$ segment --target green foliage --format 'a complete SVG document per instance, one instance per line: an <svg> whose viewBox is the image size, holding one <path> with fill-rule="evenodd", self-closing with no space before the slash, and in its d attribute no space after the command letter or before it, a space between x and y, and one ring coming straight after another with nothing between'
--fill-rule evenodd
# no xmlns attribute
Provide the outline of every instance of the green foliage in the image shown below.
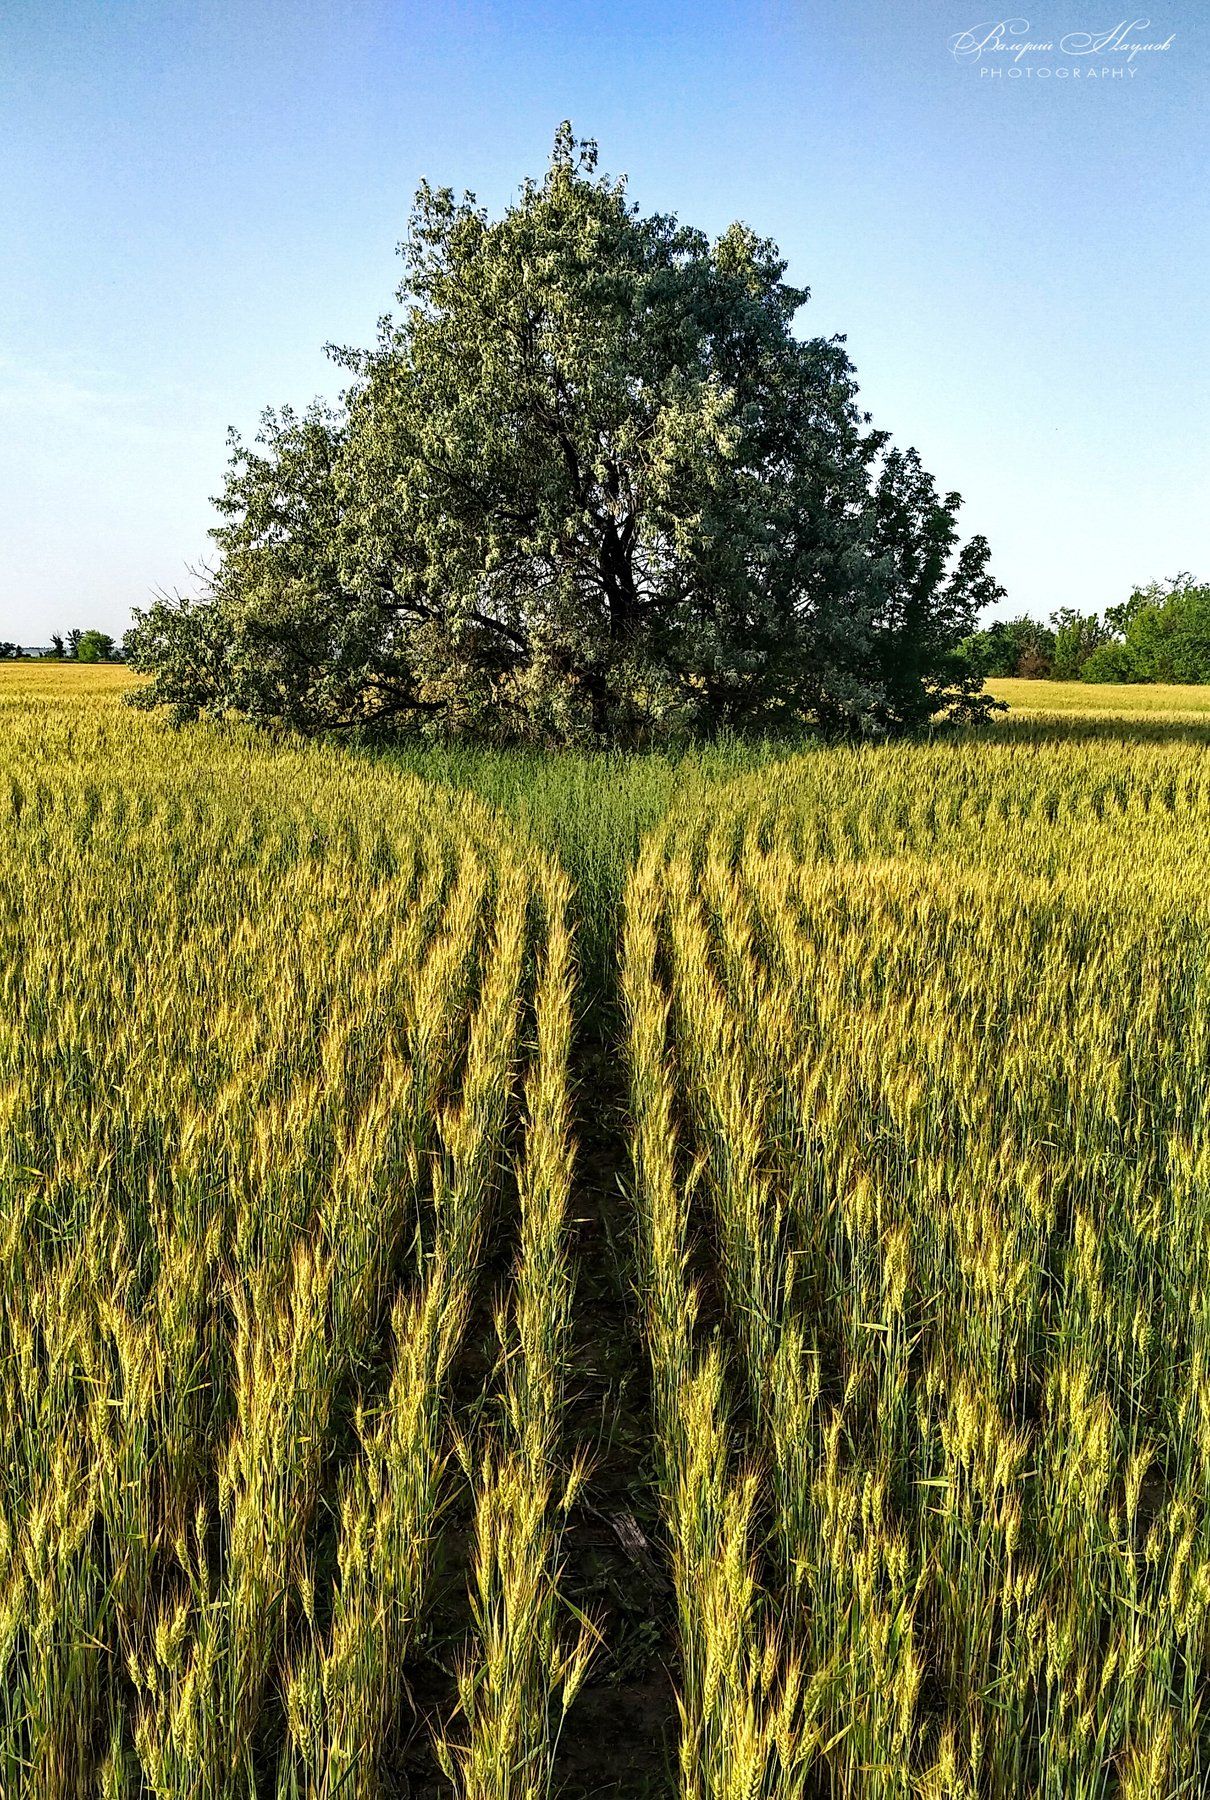
<svg viewBox="0 0 1210 1800"><path fill-rule="evenodd" d="M713 242L669 215L641 215L621 182L597 174L595 147L562 126L545 179L525 182L517 202L495 221L471 197L421 185L403 251L402 315L384 320L374 349L333 352L352 379L339 407L267 413L255 448L233 437L215 570L200 598L165 597L137 616L127 644L132 663L153 676L144 704L169 703L181 718L230 710L306 730L352 727L380 736L407 728L489 742L646 745L722 729L778 731L807 719L834 731L892 732L947 710L968 717L987 709L976 673L955 651L997 589L981 537L957 544L958 494L939 496L914 451L892 452L858 406L854 372L839 339L797 339L791 326L808 293L787 284L776 246L738 223Z"/></svg>
<svg viewBox="0 0 1210 1800"><path fill-rule="evenodd" d="M1129 683L1140 679L1131 652L1125 644L1115 640L1102 643L1092 651L1080 668L1080 679L1089 683Z"/></svg>
<svg viewBox="0 0 1210 1800"><path fill-rule="evenodd" d="M1081 660L1078 673L1087 682L1135 682L1199 684L1210 683L1210 586L1199 584L1186 572L1164 582L1154 582L1133 591L1126 602L1106 609L1103 625L1093 620L1101 635L1098 646Z"/></svg>
<svg viewBox="0 0 1210 1800"><path fill-rule="evenodd" d="M874 487L871 542L881 602L877 629L868 641L850 640L850 647L874 665L875 677L863 699L863 722L889 731L926 725L931 715L948 707L953 715L973 719L988 711L975 697L979 686L960 647L977 613L1003 593L986 571L988 545L978 535L960 547L955 522L961 500L956 492L940 497L914 449L887 452ZM842 644L835 644L835 655L843 655Z"/></svg>
<svg viewBox="0 0 1210 1800"><path fill-rule="evenodd" d="M1155 582L1134 590L1125 602L1106 608L1103 616L1060 607L1052 616L1049 627L1025 615L1009 621L997 621L964 639L959 652L982 679L1030 675L1095 683L1145 682L1187 684L1210 683L1210 587L1183 573L1165 582Z"/></svg>
<svg viewBox="0 0 1210 1800"><path fill-rule="evenodd" d="M1021 677L1036 678L1050 675L1055 646L1055 633L1046 625L1027 614L1008 620L995 620L986 628L967 637L961 647L962 653L983 679Z"/></svg>
<svg viewBox="0 0 1210 1800"><path fill-rule="evenodd" d="M1082 614L1077 609L1065 607L1057 610L1051 617L1054 639L1052 662L1053 678L1060 680L1079 679L1085 663L1095 652L1111 642L1113 636L1112 627L1095 614Z"/></svg>
<svg viewBox="0 0 1210 1800"><path fill-rule="evenodd" d="M1126 626L1125 645L1139 680L1198 684L1210 682L1210 585L1196 583L1185 573L1164 584L1154 583L1132 595Z"/></svg>
<svg viewBox="0 0 1210 1800"><path fill-rule="evenodd" d="M73 628L65 634L51 633L49 649L44 653L47 658L55 660L76 660L88 664L122 660L122 654L112 634L97 629Z"/></svg>
<svg viewBox="0 0 1210 1800"><path fill-rule="evenodd" d="M93 628L80 634L75 654L77 660L83 663L95 663L115 660L115 639L109 634Z"/></svg>

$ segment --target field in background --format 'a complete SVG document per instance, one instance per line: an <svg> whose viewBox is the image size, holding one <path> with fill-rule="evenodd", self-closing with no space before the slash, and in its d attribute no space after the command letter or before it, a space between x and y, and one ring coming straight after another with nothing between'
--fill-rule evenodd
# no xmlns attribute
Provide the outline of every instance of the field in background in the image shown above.
<svg viewBox="0 0 1210 1800"><path fill-rule="evenodd" d="M1019 715L1090 713L1111 717L1210 718L1210 686L1127 684L1098 684L1033 680L997 679L986 682L986 691L1007 703ZM139 678L120 665L86 665L33 661L0 665L0 698L13 693L51 698L122 692L137 685ZM412 751L408 757L431 757L438 773L444 766L455 780L470 754L456 750ZM503 794L517 787L516 773L502 771L509 757L497 755L497 781ZM533 763L544 763L549 774L550 759L535 757Z"/></svg>
<svg viewBox="0 0 1210 1800"><path fill-rule="evenodd" d="M719 782L784 760L794 753L791 746L727 740L713 745L651 754L565 752L553 757L538 751L480 749L472 746L404 745L388 753L364 753L371 767L383 761L420 779L472 793L506 818L517 821L536 844L561 863L572 882L580 958L595 994L612 984L617 942L617 921L624 885L643 839L674 803L692 805L694 795L707 795ZM1204 727L1210 740L1210 687L1091 686L1087 684L1004 680L987 683L988 692L1010 704L997 729L1017 735L1090 725L1112 737L1115 722L1144 730L1149 737L1168 724L1193 737ZM139 680L121 666L27 663L0 665L0 703L65 702L120 696Z"/></svg>
<svg viewBox="0 0 1210 1800"><path fill-rule="evenodd" d="M1051 716L1203 723L1210 726L1210 685L1116 684L1004 679L987 681L986 691L1009 704L1011 716L1028 717Z"/></svg>
<svg viewBox="0 0 1210 1800"><path fill-rule="evenodd" d="M783 748L731 741L712 746L653 754L567 752L552 757L536 751L414 744L383 752L357 753L371 780L373 770L386 766L442 787L472 793L503 816L518 823L535 844L560 861L573 881L579 956L588 971L594 991L611 980L608 969L615 957L617 914L624 884L643 837L677 798L789 753ZM121 695L137 686L138 678L120 666L32 663L0 664L0 717L6 707L73 705ZM214 742L214 728L202 728L202 744ZM191 742L197 733L186 731L181 742Z"/></svg>
<svg viewBox="0 0 1210 1800"><path fill-rule="evenodd" d="M0 704L51 701L67 702L107 695L116 697L137 686L139 678L123 666L115 664L85 664L32 659L0 663Z"/></svg>
<svg viewBox="0 0 1210 1800"><path fill-rule="evenodd" d="M1194 1796L1210 1783L1210 1109L1210 789L1200 691L994 683L1038 712L931 744L604 757L417 749L376 756L200 725L177 732L117 704L124 670L21 665L0 670L0 1790L40 1800L341 1800L397 1793L496 1800L677 1794L679 1800L992 1800ZM1127 714L1079 704L1120 690Z"/></svg>

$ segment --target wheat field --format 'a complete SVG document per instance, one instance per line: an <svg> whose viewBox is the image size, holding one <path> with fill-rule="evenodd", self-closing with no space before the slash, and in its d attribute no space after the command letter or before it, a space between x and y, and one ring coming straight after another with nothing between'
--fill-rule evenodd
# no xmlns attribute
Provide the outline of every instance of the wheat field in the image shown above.
<svg viewBox="0 0 1210 1800"><path fill-rule="evenodd" d="M0 677L0 1467L0 1793L6 1796L312 1800L429 1793L492 1800L623 1792L694 1800L1199 1796L1210 1783L1210 1118L1207 1111L1210 774L1184 699L1120 729L1009 722L957 741L700 762L630 781L616 881L591 825L599 801L582 773L563 843L588 847L589 899L558 833L434 770L210 726L174 731L121 705L121 671L48 668ZM577 1720L622 1683L607 1607L586 1604L579 1564L610 1452L582 1426L592 1337L633 1333L645 1370L629 1478L650 1575L650 1682L668 1698L569 1760ZM603 1142L585 1039L593 984L615 981L621 1004L600 1014L625 1097L613 1161L592 1176L583 1144ZM591 1179L604 1190L627 1295L589 1330L579 1212ZM650 1736L642 1781L620 1775L628 1733ZM602 919L612 919L616 966L601 962Z"/></svg>
<svg viewBox="0 0 1210 1800"><path fill-rule="evenodd" d="M404 1705L403 1673L454 1458L472 1454L450 1429L449 1389L485 1255L505 1205L515 1214L515 1266L498 1310L499 1355L469 1468L481 1536L460 1718L437 1747L458 1793L512 1792L502 1771L521 1764L538 1792L550 1757L550 1695L571 1696L587 1645L553 1616L559 1517L573 1471L558 1466L558 1422L571 1279L562 1244L570 1165L566 1081L572 975L565 878L470 799L319 752L169 734L106 701L106 683L51 680L3 694L0 1085L5 1114L0 1228L0 1414L4 1463L0 1547L0 1789L11 1795L258 1793L266 1768L283 1794L374 1793Z"/></svg>
<svg viewBox="0 0 1210 1800"><path fill-rule="evenodd" d="M1210 687L1166 684L1117 684L1018 679L998 679L987 682L987 692L1008 705L1014 718L1104 719L1120 727L1124 721L1135 725L1148 722L1210 725Z"/></svg>
<svg viewBox="0 0 1210 1800"><path fill-rule="evenodd" d="M1207 1791L1205 1682L1210 1633L1210 995L1205 972L1210 916L1210 776L1202 749L1022 741L810 757L726 790L710 814L674 819L648 848L628 895L626 952L638 1203L665 1489L684 1651L682 1792L894 1796L1164 1796Z"/></svg>

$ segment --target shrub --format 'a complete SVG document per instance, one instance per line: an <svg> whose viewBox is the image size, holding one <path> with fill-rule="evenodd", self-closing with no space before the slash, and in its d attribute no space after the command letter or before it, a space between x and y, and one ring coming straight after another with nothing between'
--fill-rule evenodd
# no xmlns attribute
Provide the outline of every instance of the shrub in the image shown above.
<svg viewBox="0 0 1210 1800"><path fill-rule="evenodd" d="M1100 645L1091 652L1080 670L1080 679L1089 683L1127 683L1139 680L1131 653L1123 642L1112 641Z"/></svg>
<svg viewBox="0 0 1210 1800"><path fill-rule="evenodd" d="M961 647L962 653L983 678L1035 677L1049 675L1054 648L1054 633L1047 625L1027 614L1012 619L992 621L990 625L966 638Z"/></svg>
<svg viewBox="0 0 1210 1800"><path fill-rule="evenodd" d="M1051 679L1054 673L1051 659L1039 645L1028 644L1023 648L1013 673L1018 677L1024 679Z"/></svg>

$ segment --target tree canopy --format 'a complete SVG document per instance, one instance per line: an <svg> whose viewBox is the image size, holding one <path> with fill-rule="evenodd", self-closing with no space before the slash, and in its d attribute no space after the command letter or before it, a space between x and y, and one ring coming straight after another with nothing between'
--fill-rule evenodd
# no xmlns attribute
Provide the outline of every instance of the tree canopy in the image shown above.
<svg viewBox="0 0 1210 1800"><path fill-rule="evenodd" d="M1134 592L1123 608L1113 609L1123 640L1123 679L1143 681L1204 684L1210 681L1210 585L1196 582L1190 574L1183 573L1163 583L1156 582Z"/></svg>
<svg viewBox="0 0 1210 1800"><path fill-rule="evenodd" d="M93 663L115 660L115 641L111 634L98 629L88 629L80 633L75 652L77 660L83 663Z"/></svg>
<svg viewBox="0 0 1210 1800"><path fill-rule="evenodd" d="M830 730L895 731L942 713L978 712L980 678L958 650L984 605L998 596L983 538L957 539L958 494L939 494L915 452L893 450L862 410L843 339L799 338L792 327L808 291L788 284L777 246L737 223L713 241L667 214L642 215L621 181L598 174L596 148L563 125L543 181L527 181L500 219L448 189L420 186L404 245L399 315L384 318L373 349L332 351L350 379L338 405L266 412L255 446L233 436L214 566L200 596L164 596L140 613L126 643L131 662L154 677L142 697L186 716L231 710L309 730L349 726L382 733L414 728L504 741L634 743L721 727L779 729L808 719Z"/></svg>
<svg viewBox="0 0 1210 1800"><path fill-rule="evenodd" d="M1082 613L1072 607L1061 607L1052 614L1049 625L1026 615L1010 620L996 620L964 641L961 652L983 677L1018 676L1091 682L1164 682L1201 684L1210 682L1210 587L1184 572L1168 580L1134 588L1126 602L1106 607L1103 615Z"/></svg>

